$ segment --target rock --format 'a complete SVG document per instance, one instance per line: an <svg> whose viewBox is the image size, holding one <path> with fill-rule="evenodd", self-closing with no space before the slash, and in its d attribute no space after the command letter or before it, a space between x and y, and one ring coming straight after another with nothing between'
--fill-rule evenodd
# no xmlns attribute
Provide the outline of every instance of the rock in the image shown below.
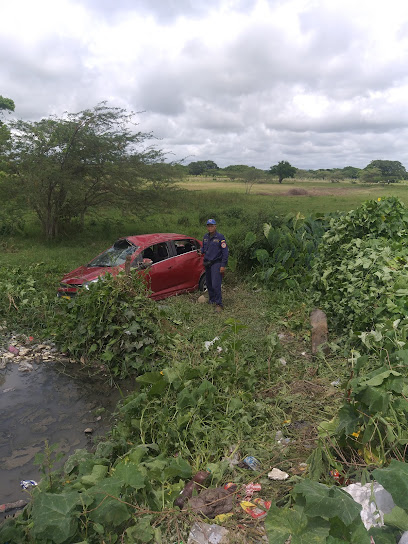
<svg viewBox="0 0 408 544"><path fill-rule="evenodd" d="M97 416L96 419L96 421L101 421L102 417L101 416Z"/></svg>
<svg viewBox="0 0 408 544"><path fill-rule="evenodd" d="M316 309L311 312L310 317L311 329L312 327L311 335L312 347L311 345L312 354L316 355L320 347L323 346L323 352L326 353L328 352L328 348L327 344L328 340L328 331L327 318L324 312L320 309Z"/></svg>
<svg viewBox="0 0 408 544"><path fill-rule="evenodd" d="M268 473L268 478L272 480L282 480L280 481L286 480L289 476L290 475L283 471L277 468L273 468L271 472Z"/></svg>
<svg viewBox="0 0 408 544"><path fill-rule="evenodd" d="M33 368L32 364L26 361L22 361L19 365L18 370L23 372L26 371L32 371L33 369Z"/></svg>
<svg viewBox="0 0 408 544"><path fill-rule="evenodd" d="M93 433L93 429L91 428L86 428L84 431L85 434L91 434Z"/></svg>
<svg viewBox="0 0 408 544"><path fill-rule="evenodd" d="M0 361L0 370L2 370L6 368L8 362L8 358L4 358L4 356Z"/></svg>
<svg viewBox="0 0 408 544"><path fill-rule="evenodd" d="M233 508L233 495L235 488L231 490L222 488L210 488L203 491L197 496L189 499L188 504L193 511L211 519L220 514L231 512Z"/></svg>
<svg viewBox="0 0 408 544"><path fill-rule="evenodd" d="M42 361L43 360L41 355L37 354L34 357L34 362L37 364L41 363Z"/></svg>
<svg viewBox="0 0 408 544"><path fill-rule="evenodd" d="M207 302L207 300L205 296L206 295L201 295L197 300L197 302L202 304Z"/></svg>

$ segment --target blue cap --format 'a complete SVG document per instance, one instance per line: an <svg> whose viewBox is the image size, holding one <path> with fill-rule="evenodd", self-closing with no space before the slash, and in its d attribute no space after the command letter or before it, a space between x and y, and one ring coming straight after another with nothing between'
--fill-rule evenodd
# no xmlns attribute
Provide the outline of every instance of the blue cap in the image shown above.
<svg viewBox="0 0 408 544"><path fill-rule="evenodd" d="M207 225L216 225L216 223L215 219L208 219L207 221Z"/></svg>

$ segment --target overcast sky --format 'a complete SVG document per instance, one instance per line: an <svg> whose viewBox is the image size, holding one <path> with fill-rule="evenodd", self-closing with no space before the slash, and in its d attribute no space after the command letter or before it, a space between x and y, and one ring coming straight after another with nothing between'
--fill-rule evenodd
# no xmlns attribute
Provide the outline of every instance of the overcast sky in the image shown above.
<svg viewBox="0 0 408 544"><path fill-rule="evenodd" d="M300 168L364 167L373 159L400 160L408 169L408 0L177 0L0 0L0 95L14 99L18 119L37 120L52 114L62 115L64 111L77 112L107 99L109 105L145 112L139 116L139 130L152 132L160 138L159 147L174 154L173 159L212 160L222 167L232 164L245 164L266 169L283 159Z"/></svg>

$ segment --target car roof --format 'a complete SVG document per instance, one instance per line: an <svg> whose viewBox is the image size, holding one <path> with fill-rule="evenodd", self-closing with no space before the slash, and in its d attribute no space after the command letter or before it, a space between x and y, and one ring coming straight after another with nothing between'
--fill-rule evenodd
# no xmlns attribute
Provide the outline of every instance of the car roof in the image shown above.
<svg viewBox="0 0 408 544"><path fill-rule="evenodd" d="M139 246L152 245L158 243L180 238L184 238L195 239L194 237L182 234L174 233L156 233L152 234L137 235L122 237L121 239L127 240L133 244Z"/></svg>

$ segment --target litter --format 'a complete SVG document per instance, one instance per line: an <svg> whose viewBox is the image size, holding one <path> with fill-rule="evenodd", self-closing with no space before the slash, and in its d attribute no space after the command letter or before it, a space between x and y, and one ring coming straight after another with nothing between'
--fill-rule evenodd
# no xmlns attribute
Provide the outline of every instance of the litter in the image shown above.
<svg viewBox="0 0 408 544"><path fill-rule="evenodd" d="M336 387L340 386L341 382L341 381L342 380L338 379L331 382L332 387L333 386Z"/></svg>
<svg viewBox="0 0 408 544"><path fill-rule="evenodd" d="M384 514L388 514L395 506L394 502L390 493L384 489L382 485L374 481L374 482L363 485L359 483L349 485L343 488L347 493L351 495L355 502L361 505L362 509L360 513L361 518L367 530L373 527L380 527L384 525Z"/></svg>
<svg viewBox="0 0 408 544"><path fill-rule="evenodd" d="M38 485L36 481L32 480L22 480L21 482L20 480L20 485L23 489L27 489L30 487L34 487Z"/></svg>
<svg viewBox="0 0 408 544"><path fill-rule="evenodd" d="M24 500L20 500L11 503L7 503L0 505L0 513L7 512L11 510L16 509L22 508L28 504L28 501Z"/></svg>
<svg viewBox="0 0 408 544"><path fill-rule="evenodd" d="M214 524L210 525L202 522L195 522L191 529L187 543L188 544L223 544L228 542L227 538L229 531L223 527Z"/></svg>
<svg viewBox="0 0 408 544"><path fill-rule="evenodd" d="M232 445L229 449L229 455L222 458L222 461L227 461L230 468L235 468L233 467L239 464L239 459L240 457L238 451L238 446L236 445Z"/></svg>
<svg viewBox="0 0 408 544"><path fill-rule="evenodd" d="M8 348L8 351L13 354L15 355L19 355L19 349L12 345L11 344Z"/></svg>
<svg viewBox="0 0 408 544"><path fill-rule="evenodd" d="M253 470L256 471L260 471L262 467L261 463L259 460L252 456L248 456L243 459L243 463Z"/></svg>
<svg viewBox="0 0 408 544"><path fill-rule="evenodd" d="M281 365L285 366L287 365L287 361L282 357L281 358L280 357L278 361Z"/></svg>
<svg viewBox="0 0 408 544"><path fill-rule="evenodd" d="M277 468L273 468L271 472L268 473L268 478L272 480L286 480L288 477L289 479L289 474Z"/></svg>
<svg viewBox="0 0 408 544"><path fill-rule="evenodd" d="M243 491L245 498L246 499L250 499L254 493L255 492L261 491L262 487L261 488L261 484L251 482L248 484L243 486Z"/></svg>
<svg viewBox="0 0 408 544"><path fill-rule="evenodd" d="M283 431L277 431L275 435L275 439L279 446L286 446L290 443L291 439L289 438L285 438L282 432Z"/></svg>
<svg viewBox="0 0 408 544"><path fill-rule="evenodd" d="M265 517L271 505L271 501L265 501L260 498L254 498L252 502L246 501L242 501L240 504L243 510L247 513L254 519L261 519Z"/></svg>
<svg viewBox="0 0 408 544"><path fill-rule="evenodd" d="M207 351L220 339L217 335L212 341L205 341L204 344L205 350Z"/></svg>

